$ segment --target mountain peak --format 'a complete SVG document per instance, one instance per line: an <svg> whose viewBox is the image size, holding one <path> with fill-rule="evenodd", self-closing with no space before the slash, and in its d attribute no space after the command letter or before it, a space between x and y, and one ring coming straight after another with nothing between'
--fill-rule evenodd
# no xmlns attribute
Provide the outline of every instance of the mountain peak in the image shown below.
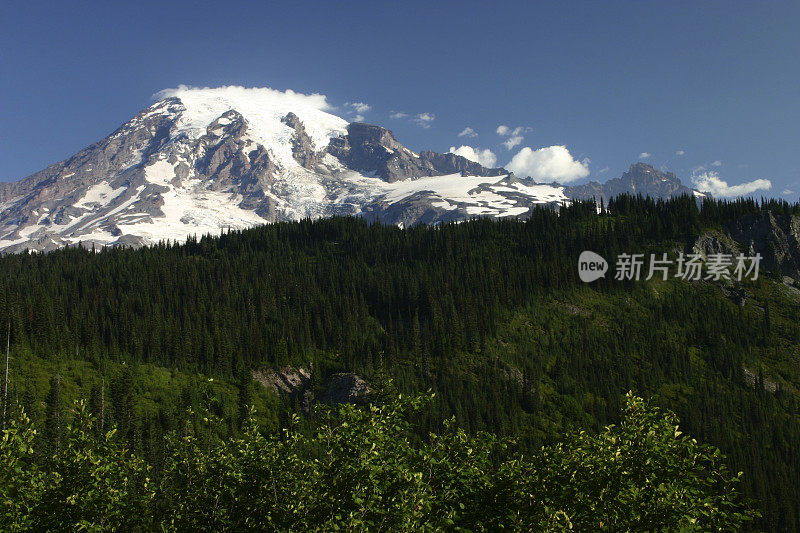
<svg viewBox="0 0 800 533"><path fill-rule="evenodd" d="M0 184L0 250L7 252L28 249L47 250L70 244L99 245L139 245L249 227L269 222L339 215L358 215L404 226L421 222L433 223L479 216L522 216L536 204L558 205L567 199L559 186L531 186L521 183L503 169L489 169L460 156L424 151L418 154L403 146L390 130L372 124L350 123L334 114L324 96L261 88L226 87L200 88L181 87L158 92L159 100L105 138L68 159L15 183Z"/></svg>
<svg viewBox="0 0 800 533"><path fill-rule="evenodd" d="M630 165L629 170L624 174L645 175L657 175L661 177L667 177L670 179L678 179L674 173L670 172L664 172L655 168L651 165L643 162L637 162Z"/></svg>
<svg viewBox="0 0 800 533"><path fill-rule="evenodd" d="M564 193L573 198L602 198L605 202L610 198L624 193L655 197L665 197L678 196L685 194L702 197L707 195L685 186L679 178L672 172L664 172L644 162L638 162L630 165L629 169L619 178L611 179L602 184L595 181L582 185L566 187Z"/></svg>
<svg viewBox="0 0 800 533"><path fill-rule="evenodd" d="M631 165L628 171L623 174L620 179L633 185L639 189L663 188L665 183L677 190L684 186L681 181L673 172L663 172L646 163L638 162Z"/></svg>

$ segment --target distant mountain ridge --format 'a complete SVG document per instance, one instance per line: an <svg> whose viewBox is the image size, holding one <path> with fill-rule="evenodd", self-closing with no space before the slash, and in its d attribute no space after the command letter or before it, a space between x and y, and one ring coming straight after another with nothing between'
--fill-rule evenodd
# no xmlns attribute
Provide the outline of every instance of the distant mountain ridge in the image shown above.
<svg viewBox="0 0 800 533"><path fill-rule="evenodd" d="M585 199L594 198L598 200L602 199L607 203L608 199L623 194L630 194L662 198L677 196L686 194L701 198L709 195L685 186L673 172L662 172L647 164L639 162L630 166L629 170L619 178L610 179L602 184L596 181L592 181L586 184L565 187L565 195L574 199Z"/></svg>
<svg viewBox="0 0 800 533"><path fill-rule="evenodd" d="M372 124L352 123L329 113L323 97L271 90L228 87L213 89L180 89L171 92L103 139L63 161L16 182L0 184L0 252L53 249L67 245L145 245L164 240L184 241L187 236L244 228L275 221L343 215L356 215L406 227L418 223L436 223L480 216L525 216L534 205L559 205L574 198L607 198L625 192L665 196L684 193L701 194L682 185L673 173L664 174L640 162L618 180L567 187L518 178L503 168L488 168L456 154L427 151L416 153L403 146L388 129Z"/></svg>

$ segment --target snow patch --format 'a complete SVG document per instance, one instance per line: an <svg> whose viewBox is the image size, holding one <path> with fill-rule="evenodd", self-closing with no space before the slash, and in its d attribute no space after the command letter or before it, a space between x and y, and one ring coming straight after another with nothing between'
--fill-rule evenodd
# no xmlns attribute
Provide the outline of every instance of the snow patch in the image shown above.
<svg viewBox="0 0 800 533"><path fill-rule="evenodd" d="M293 158L291 141L294 130L280 120L292 111L299 117L317 151L327 146L331 138L346 135L347 121L325 111L331 109L324 95L316 94L307 95L288 90L284 92L268 88L248 88L233 86L214 88L193 88L181 86L175 89L167 89L157 94L161 98L176 97L181 101L185 109L178 118L173 136L184 134L194 140L205 134L209 125L227 111L234 110L241 114L248 123L248 136L269 150L283 168L300 166Z"/></svg>
<svg viewBox="0 0 800 533"><path fill-rule="evenodd" d="M116 189L112 188L107 182L100 182L89 188L81 199L73 205L74 207L83 208L88 208L92 204L107 205L113 200L123 193L127 189L124 186Z"/></svg>
<svg viewBox="0 0 800 533"><path fill-rule="evenodd" d="M175 176L175 167L164 159L156 161L152 164L145 168L145 180L150 183L161 186L168 187Z"/></svg>

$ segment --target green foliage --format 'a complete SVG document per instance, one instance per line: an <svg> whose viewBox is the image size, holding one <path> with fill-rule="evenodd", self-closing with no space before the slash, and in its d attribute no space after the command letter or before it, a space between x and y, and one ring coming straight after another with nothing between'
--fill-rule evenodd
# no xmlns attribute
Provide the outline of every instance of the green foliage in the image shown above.
<svg viewBox="0 0 800 533"><path fill-rule="evenodd" d="M434 396L396 397L384 403L358 406L348 404L319 410L312 434L300 431L297 416L279 437L260 434L251 411L241 437L202 442L188 430L170 435L169 453L161 480L152 485L142 461L126 451L112 431L98 437L91 415L81 401L75 405L75 422L69 426L66 452L55 458L46 476L24 457L31 456L32 428L24 417L5 432L1 450L4 467L2 513L4 529L80 530L261 531L441 531L667 530L726 531L739 529L757 515L743 503L736 487L739 478L728 473L719 451L681 435L676 420L629 393L620 424L593 435L585 431L527 457L514 450L514 442L484 433L469 434L448 421L445 432L420 440L411 420Z"/></svg>
<svg viewBox="0 0 800 533"><path fill-rule="evenodd" d="M153 493L148 476L148 469L142 460L130 454L119 439L115 439L116 429L98 435L95 426L96 420L88 410L85 402L75 402L73 422L68 426L66 445L63 451L52 459L51 469L45 479L45 486L39 495L32 514L33 528L40 530L105 531L130 531L144 526Z"/></svg>
<svg viewBox="0 0 800 533"><path fill-rule="evenodd" d="M0 515L0 527L7 531L28 531L34 523L34 509L40 498L45 485L45 475L34 461L34 443L36 432L24 410L19 409L18 417L10 421L9 427L3 431L0 447Z"/></svg>
<svg viewBox="0 0 800 533"><path fill-rule="evenodd" d="M544 500L549 508L556 509L579 531L656 531L661 530L730 531L739 529L754 516L742 508L737 496L737 485L742 474L732 475L728 470L718 449L682 435L676 417L670 413L663 414L656 408L628 393L620 425L610 425L598 435L583 431L568 441L549 447L533 461L535 475L528 476L514 472L514 479L525 480L516 487L524 493L545 495Z"/></svg>

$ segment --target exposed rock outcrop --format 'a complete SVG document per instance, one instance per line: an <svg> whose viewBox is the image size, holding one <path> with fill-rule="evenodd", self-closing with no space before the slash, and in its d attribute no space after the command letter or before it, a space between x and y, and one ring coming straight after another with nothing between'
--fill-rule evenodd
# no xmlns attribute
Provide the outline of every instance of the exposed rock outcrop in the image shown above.
<svg viewBox="0 0 800 533"><path fill-rule="evenodd" d="M324 151L317 152L311 139L308 135L303 124L299 118L295 113L290 112L281 120L286 124L295 130L292 139L292 149L293 157L304 167L312 171L324 156Z"/></svg>
<svg viewBox="0 0 800 533"><path fill-rule="evenodd" d="M744 215L723 231L707 231L695 240L691 248L692 253L700 254L705 259L709 254L716 253L730 254L735 258L739 253L751 258L759 253L761 257L759 272L770 271L784 277L784 283L791 286L800 282L800 216L794 215L778 216L771 212L765 210L754 214Z"/></svg>
<svg viewBox="0 0 800 533"><path fill-rule="evenodd" d="M488 168L484 167L478 163L452 153L439 153L431 151L422 151L419 155L420 160L433 166L437 173L446 174L461 173L462 175L479 176L497 176L509 174L513 177L513 174L502 168Z"/></svg>
<svg viewBox="0 0 800 533"><path fill-rule="evenodd" d="M751 387L756 388L760 385L764 390L772 394L776 393L778 389L778 385L773 381L763 377L764 376L745 367L743 370L745 380Z"/></svg>
<svg viewBox="0 0 800 533"><path fill-rule="evenodd" d="M311 384L312 375L310 371L304 368L285 367L280 370L266 369L253 371L253 378L264 386L272 390L276 393L280 393L292 395L303 393Z"/></svg>
<svg viewBox="0 0 800 533"><path fill-rule="evenodd" d="M346 136L332 139L328 147L328 152L350 168L365 173L374 175L390 183L406 179L458 173L475 176L499 176L509 173L502 168L488 169L477 163L455 154L440 154L428 151L417 154L406 148L398 142L391 131L380 126L362 123L352 123L348 125Z"/></svg>
<svg viewBox="0 0 800 533"><path fill-rule="evenodd" d="M277 394L282 394L302 400L304 410L308 411L312 403L316 400L325 403L350 403L368 399L372 391L367 382L355 373L339 373L331 375L323 391L317 398L312 389L313 372L307 369L287 366L280 370L268 369L255 370L252 374L254 379Z"/></svg>
<svg viewBox="0 0 800 533"><path fill-rule="evenodd" d="M726 254L734 256L740 252L740 247L730 236L720 231L713 230L704 233L696 240L692 248L692 253L700 255L706 261L709 254Z"/></svg>
<svg viewBox="0 0 800 533"><path fill-rule="evenodd" d="M352 403L357 401L366 399L372 391L365 380L353 373L339 373L331 376L327 387L324 393L320 396L319 400L324 403Z"/></svg>
<svg viewBox="0 0 800 533"><path fill-rule="evenodd" d="M432 164L423 162L412 152L401 145L395 138L391 131L376 125L357 123L352 123L348 125L346 136L332 139L328 147L328 152L338 159L349 168L353 169L366 174L372 174L390 183L414 177L434 175L435 169Z"/></svg>
<svg viewBox="0 0 800 533"><path fill-rule="evenodd" d="M197 156L195 166L195 171L207 177L211 190L222 191L236 188L243 197L257 196L263 199L263 189L273 183L277 169L266 150L260 146L251 147L246 140L247 123L242 115L232 110L223 114L208 126L206 135L200 138L196 148ZM182 179L177 171L174 185L179 185ZM187 164L183 173L184 178L191 173Z"/></svg>
<svg viewBox="0 0 800 533"><path fill-rule="evenodd" d="M800 281L800 217L793 215L780 218L768 211L762 211L753 215L747 215L738 220L729 230L732 237L742 244L743 250L746 255L753 255L758 252L762 257L761 267L766 269L773 270Z"/></svg>

